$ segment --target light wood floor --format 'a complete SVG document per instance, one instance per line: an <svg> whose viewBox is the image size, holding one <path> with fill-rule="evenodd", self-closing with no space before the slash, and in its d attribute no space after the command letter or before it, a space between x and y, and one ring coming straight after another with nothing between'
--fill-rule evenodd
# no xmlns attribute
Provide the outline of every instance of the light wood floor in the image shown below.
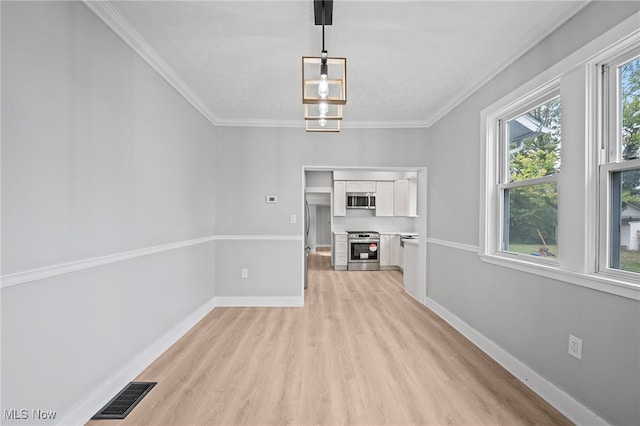
<svg viewBox="0 0 640 426"><path fill-rule="evenodd" d="M159 382L125 420L90 421L87 425L261 425L308 424L331 425L355 424L364 425L400 424L435 425L463 424L467 425L572 424L434 314L404 293L400 272L337 272L329 269L329 256L317 254L309 258L309 287L305 294L305 308L216 308L186 335L144 371L136 380Z"/></svg>

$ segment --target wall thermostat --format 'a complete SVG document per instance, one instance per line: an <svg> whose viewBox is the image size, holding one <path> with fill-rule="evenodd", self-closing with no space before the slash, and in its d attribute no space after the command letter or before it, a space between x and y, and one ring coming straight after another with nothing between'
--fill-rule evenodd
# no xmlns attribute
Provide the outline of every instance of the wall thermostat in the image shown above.
<svg viewBox="0 0 640 426"><path fill-rule="evenodd" d="M267 195L266 198L266 203L277 203L277 196L273 195Z"/></svg>

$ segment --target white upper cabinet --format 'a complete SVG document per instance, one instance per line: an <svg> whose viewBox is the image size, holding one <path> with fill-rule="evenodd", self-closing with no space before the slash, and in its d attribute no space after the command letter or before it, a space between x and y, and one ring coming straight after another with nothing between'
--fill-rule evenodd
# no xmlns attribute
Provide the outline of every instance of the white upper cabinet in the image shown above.
<svg viewBox="0 0 640 426"><path fill-rule="evenodd" d="M394 216L408 216L417 217L417 179L402 179L394 182L394 193L393 206Z"/></svg>
<svg viewBox="0 0 640 426"><path fill-rule="evenodd" d="M394 182L390 181L381 181L376 183L376 216L394 216Z"/></svg>
<svg viewBox="0 0 640 426"><path fill-rule="evenodd" d="M417 184L417 179L408 179L409 183L409 216L414 217L418 217L417 198L418 193Z"/></svg>
<svg viewBox="0 0 640 426"><path fill-rule="evenodd" d="M356 193L372 193L376 192L376 181L347 181L346 192L349 193L355 192Z"/></svg>
<svg viewBox="0 0 640 426"><path fill-rule="evenodd" d="M408 180L404 179L402 180L398 180L394 182L394 193L393 206L394 216L409 216L409 184Z"/></svg>
<svg viewBox="0 0 640 426"><path fill-rule="evenodd" d="M403 179L394 181L334 181L333 200L333 216L347 216L346 195L349 193L375 193L376 197L376 201L375 216L382 217L402 216L407 217L417 217L417 179Z"/></svg>
<svg viewBox="0 0 640 426"><path fill-rule="evenodd" d="M346 181L334 181L333 206L333 216L346 216Z"/></svg>

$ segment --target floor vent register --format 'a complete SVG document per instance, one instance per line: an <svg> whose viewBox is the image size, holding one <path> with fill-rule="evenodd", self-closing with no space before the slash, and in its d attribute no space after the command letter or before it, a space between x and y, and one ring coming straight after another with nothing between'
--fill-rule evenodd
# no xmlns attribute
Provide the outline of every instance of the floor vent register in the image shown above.
<svg viewBox="0 0 640 426"><path fill-rule="evenodd" d="M123 389L96 414L91 419L124 419L133 409L147 394L158 382L131 382Z"/></svg>

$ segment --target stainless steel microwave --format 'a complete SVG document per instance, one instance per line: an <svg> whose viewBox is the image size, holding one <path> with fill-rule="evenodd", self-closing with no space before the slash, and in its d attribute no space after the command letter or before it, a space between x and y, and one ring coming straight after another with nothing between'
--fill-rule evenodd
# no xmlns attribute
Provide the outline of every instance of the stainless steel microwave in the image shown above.
<svg viewBox="0 0 640 426"><path fill-rule="evenodd" d="M358 209L375 209L376 206L375 201L375 193L347 193L347 208Z"/></svg>

